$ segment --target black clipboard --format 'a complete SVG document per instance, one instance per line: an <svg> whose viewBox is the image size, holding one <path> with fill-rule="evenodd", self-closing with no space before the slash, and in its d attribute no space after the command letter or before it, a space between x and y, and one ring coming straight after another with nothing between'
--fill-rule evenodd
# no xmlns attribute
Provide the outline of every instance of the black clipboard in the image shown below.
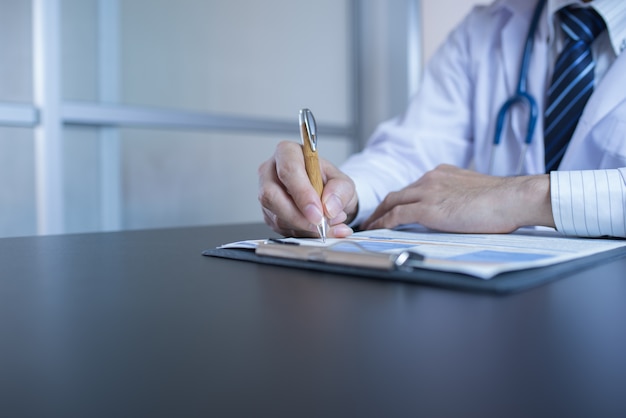
<svg viewBox="0 0 626 418"><path fill-rule="evenodd" d="M599 264L626 256L626 248L621 247L568 261L547 266L502 273L488 280L461 273L454 273L414 267L403 269L394 268L390 269L367 268L354 265L348 265L316 261L257 254L254 249L243 249L223 248L207 249L201 253L205 256L216 257L298 269L303 269L348 276L395 282L412 283L466 291L473 291L503 294L518 292L542 285L567 276L571 273L590 268Z"/></svg>

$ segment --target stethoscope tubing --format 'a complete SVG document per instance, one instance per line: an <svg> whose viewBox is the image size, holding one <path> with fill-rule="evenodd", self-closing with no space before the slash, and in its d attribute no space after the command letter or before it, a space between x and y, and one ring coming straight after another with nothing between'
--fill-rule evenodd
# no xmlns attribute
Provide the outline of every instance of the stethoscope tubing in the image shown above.
<svg viewBox="0 0 626 418"><path fill-rule="evenodd" d="M528 148L532 141L539 114L537 102L527 91L527 84L528 74L534 41L533 39L543 10L547 0L539 0L535 8L525 43L521 61L518 81L516 91L501 107L497 115L493 141L489 161L489 174L493 174L493 169L494 157L498 146L502 138L502 133L506 117L512 107L516 104L526 104L529 110L529 117L524 145L520 157L516 171L517 176L522 173L524 161Z"/></svg>

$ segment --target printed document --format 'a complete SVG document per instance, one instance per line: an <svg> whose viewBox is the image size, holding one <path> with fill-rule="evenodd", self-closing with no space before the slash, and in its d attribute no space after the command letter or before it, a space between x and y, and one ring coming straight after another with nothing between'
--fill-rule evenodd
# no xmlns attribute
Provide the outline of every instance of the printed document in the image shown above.
<svg viewBox="0 0 626 418"><path fill-rule="evenodd" d="M551 229L522 229L510 234L459 234L432 232L416 225L407 225L393 230L385 229L358 232L345 239L327 239L325 244L319 239L285 238L282 242L306 246L327 247L328 251L360 251L392 254L404 251L412 251L424 257L419 268L462 273L484 279L488 279L505 272L543 267L568 261L624 247L626 253L626 240L616 239L566 237ZM265 240L249 240L224 245L219 248L254 248Z"/></svg>

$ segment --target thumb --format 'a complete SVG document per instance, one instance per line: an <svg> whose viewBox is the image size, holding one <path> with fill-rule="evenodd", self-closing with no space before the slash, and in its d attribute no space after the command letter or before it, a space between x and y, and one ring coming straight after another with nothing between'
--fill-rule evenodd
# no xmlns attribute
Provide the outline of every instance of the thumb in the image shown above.
<svg viewBox="0 0 626 418"><path fill-rule="evenodd" d="M326 215L332 220L343 214L349 219L353 219L356 214L357 198L354 182L343 172L327 161L322 160L322 169L326 178L326 182L322 196L322 201Z"/></svg>

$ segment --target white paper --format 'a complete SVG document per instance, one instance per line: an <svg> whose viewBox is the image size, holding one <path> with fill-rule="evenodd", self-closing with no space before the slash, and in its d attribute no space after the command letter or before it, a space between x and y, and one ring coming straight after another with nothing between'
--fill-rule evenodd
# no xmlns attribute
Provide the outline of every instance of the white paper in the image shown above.
<svg viewBox="0 0 626 418"><path fill-rule="evenodd" d="M343 247L339 244L346 241L356 242L369 251L392 253L407 250L414 251L426 257L420 267L428 269L463 273L485 279L489 279L504 272L547 266L604 252L626 246L626 240L566 237L551 229L523 229L511 234L457 234L433 232L416 225L407 225L395 230L383 229L358 232L345 239L327 239L325 244L319 239L286 238L286 241L296 242L302 245L327 247L332 246L335 251L354 251L354 246L347 245ZM220 248L255 248L262 240L249 240L224 245Z"/></svg>

